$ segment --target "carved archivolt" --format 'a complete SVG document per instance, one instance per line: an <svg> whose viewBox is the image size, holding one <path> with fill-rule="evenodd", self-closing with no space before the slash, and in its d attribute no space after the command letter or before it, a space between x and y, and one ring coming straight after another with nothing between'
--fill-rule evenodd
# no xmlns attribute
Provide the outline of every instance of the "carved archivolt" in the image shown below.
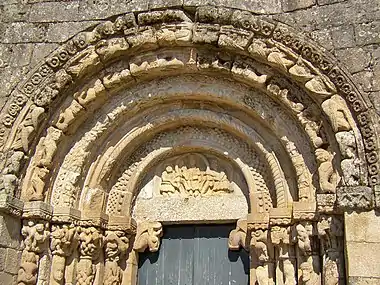
<svg viewBox="0 0 380 285"><path fill-rule="evenodd" d="M136 265L135 255L128 257L124 253L158 249L163 226L158 222L142 223L132 243L125 232L107 226L111 219L121 215L130 216L136 196L149 172L161 166L159 192L170 199L180 193L199 199L218 193L232 195L231 175L226 169L235 168L246 183L251 210L246 223L240 223L230 238L230 247L236 249L242 246L252 252L252 281L261 284L270 284L276 278L284 284L295 284L296 269L301 283L318 285L322 277L325 284L334 284L342 278L341 261L333 252L340 252L340 232L332 233L339 220L336 199L341 209L356 207L371 208L378 203L380 195L371 188L379 184L378 136L374 126L371 110L349 78L326 53L285 25L265 20L245 11L205 6L196 8L192 16L179 9L129 13L99 24L92 31L80 33L60 47L30 73L29 77L13 91L1 113L0 139L1 157L0 191L28 202L53 204L55 213L43 215L43 221L26 216L23 229L24 245L18 283L23 284L77 282L81 284L99 283L103 270L108 284L120 284L126 273L121 272L124 262ZM228 161L225 169L212 168L207 155L211 153ZM202 153L207 162L187 163L185 155ZM40 267L49 263L49 249L52 255L50 276ZM322 240L323 256L318 253L318 234ZM49 230L46 220L60 221ZM12 204L9 211L20 212L16 205ZM70 258L76 260L75 266L69 266ZM178 156L185 163L172 162ZM330 215L318 221L321 213ZM50 234L51 248L46 245ZM72 252L67 244L76 245Z"/></svg>

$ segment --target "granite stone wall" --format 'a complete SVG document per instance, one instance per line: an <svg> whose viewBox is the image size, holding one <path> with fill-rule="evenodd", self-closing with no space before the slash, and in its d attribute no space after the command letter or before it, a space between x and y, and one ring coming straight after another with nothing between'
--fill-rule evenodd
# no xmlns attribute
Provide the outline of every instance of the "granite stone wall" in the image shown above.
<svg viewBox="0 0 380 285"><path fill-rule="evenodd" d="M341 66L345 66L362 92L372 104L380 119L380 0L221 0L61 0L0 0L0 108L3 108L8 96L15 87L34 66L56 48L79 32L91 28L102 20L130 11L143 11L168 7L184 7L192 16L196 6L208 4L248 10L263 17L278 20L300 30L340 60ZM374 248L380 248L380 241L377 237L379 220L376 212L346 214L346 226L347 272L350 284L380 284L380 273L379 269L380 251ZM11 265L19 261L20 222L6 215L0 218L0 284L12 284L17 273ZM363 263L359 257L370 254L371 259Z"/></svg>

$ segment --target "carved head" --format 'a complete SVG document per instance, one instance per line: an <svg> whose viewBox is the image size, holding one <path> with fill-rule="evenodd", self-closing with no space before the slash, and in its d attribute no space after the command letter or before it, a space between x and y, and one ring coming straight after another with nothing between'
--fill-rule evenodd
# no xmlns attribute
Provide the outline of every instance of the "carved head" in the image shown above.
<svg viewBox="0 0 380 285"><path fill-rule="evenodd" d="M323 149L320 148L315 151L316 158L319 164L320 163L321 163L331 160L332 155L327 151Z"/></svg>
<svg viewBox="0 0 380 285"><path fill-rule="evenodd" d="M313 272L313 268L311 264L308 262L303 262L300 266L300 268L302 273L301 277L303 282L306 282L310 280Z"/></svg>

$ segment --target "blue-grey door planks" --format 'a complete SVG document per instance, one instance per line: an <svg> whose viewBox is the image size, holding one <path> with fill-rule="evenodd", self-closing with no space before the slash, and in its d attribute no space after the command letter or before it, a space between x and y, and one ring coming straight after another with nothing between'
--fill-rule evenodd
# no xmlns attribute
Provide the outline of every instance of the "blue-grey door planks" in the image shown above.
<svg viewBox="0 0 380 285"><path fill-rule="evenodd" d="M146 252L141 254L139 260L138 285L145 285L244 285L249 284L249 254L243 250L236 252L232 252L228 250L228 236L230 231L234 229L234 225L182 225L180 226L168 226L164 227L164 234L159 252L155 253Z"/></svg>

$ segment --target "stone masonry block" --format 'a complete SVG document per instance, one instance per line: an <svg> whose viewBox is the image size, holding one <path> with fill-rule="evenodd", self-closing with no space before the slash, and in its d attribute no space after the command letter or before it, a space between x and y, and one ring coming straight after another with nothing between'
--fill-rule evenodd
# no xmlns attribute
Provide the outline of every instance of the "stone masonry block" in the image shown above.
<svg viewBox="0 0 380 285"><path fill-rule="evenodd" d="M3 213L0 217L0 246L3 247L9 248L18 249L20 248L21 236L21 225L20 220L11 216L4 214Z"/></svg>
<svg viewBox="0 0 380 285"><path fill-rule="evenodd" d="M294 11L296 10L308 8L316 4L316 0L283 0L282 3L283 10L286 12Z"/></svg>
<svg viewBox="0 0 380 285"><path fill-rule="evenodd" d="M31 9L28 18L29 22L54 22L71 21L80 20L79 7L79 2L71 2L63 1L61 2L46 2L38 3L31 5Z"/></svg>
<svg viewBox="0 0 380 285"><path fill-rule="evenodd" d="M17 274L18 270L18 265L20 264L21 256L21 251L16 250L14 249L8 248L6 252L6 258L5 267L5 271L11 274Z"/></svg>
<svg viewBox="0 0 380 285"><path fill-rule="evenodd" d="M184 6L191 6L214 5L227 7L247 10L259 14L275 14L281 12L281 0L269 0L265 1L247 0L206 0L208 1L202 0L184 0Z"/></svg>
<svg viewBox="0 0 380 285"><path fill-rule="evenodd" d="M331 29L331 31L333 42L335 48L347 48L355 46L354 27L351 25L343 25Z"/></svg>
<svg viewBox="0 0 380 285"><path fill-rule="evenodd" d="M380 43L380 21L374 21L374 22L360 24L360 25L356 26L355 31L357 45L361 45L376 44Z"/></svg>
<svg viewBox="0 0 380 285"><path fill-rule="evenodd" d="M347 258L348 274L350 276L372 277L379 278L380 276L380 268L379 264L380 256L380 243L349 242L347 242L346 247L347 252L346 253Z"/></svg>
<svg viewBox="0 0 380 285"><path fill-rule="evenodd" d="M368 212L361 212L359 213L355 212L349 213L345 213L346 240L349 242L363 242L380 243L380 237L378 231L380 228L380 220L373 210Z"/></svg>
<svg viewBox="0 0 380 285"><path fill-rule="evenodd" d="M369 66L371 60L371 56L369 52L360 47L359 48L355 47L356 48L350 48L339 50L336 51L336 55L341 62L347 67L351 73L355 73L363 70Z"/></svg>

